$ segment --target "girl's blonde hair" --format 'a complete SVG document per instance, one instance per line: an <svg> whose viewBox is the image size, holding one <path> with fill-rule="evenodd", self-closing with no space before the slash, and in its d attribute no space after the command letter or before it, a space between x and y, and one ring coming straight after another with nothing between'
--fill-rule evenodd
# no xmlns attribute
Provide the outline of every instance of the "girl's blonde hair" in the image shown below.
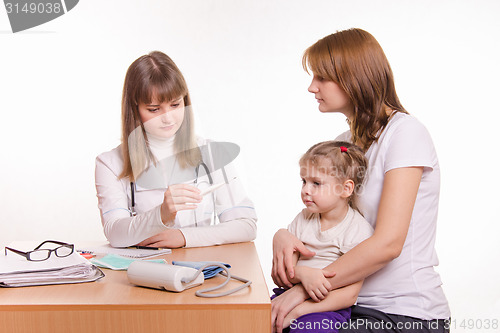
<svg viewBox="0 0 500 333"><path fill-rule="evenodd" d="M301 167L313 166L317 168L325 168L319 171L321 171L336 178L341 182L352 180L354 184L354 190L348 201L349 205L354 209L358 209L357 200L358 202L358 195L363 189L363 183L367 170L368 162L361 148L351 143L342 141L326 141L314 145L303 155L299 161Z"/></svg>
<svg viewBox="0 0 500 333"><path fill-rule="evenodd" d="M303 55L302 62L304 69L308 72L308 68L316 75L335 82L345 91L354 107L352 119L349 123L353 142L357 144L366 152L372 143L376 141L387 124L390 117L387 113L387 107L391 110L406 113L396 93L393 75L390 65L381 47L375 38L364 30L355 28L334 33L318 41L307 49Z"/></svg>
<svg viewBox="0 0 500 333"><path fill-rule="evenodd" d="M128 177L133 181L152 163L157 163L149 147L145 129L138 110L139 103L149 104L154 100L159 103L168 102L183 96L185 106L183 122L175 136L174 147L179 165L183 168L198 165L201 159L200 149L192 149L197 147L194 131L194 120L189 93L184 77L170 57L160 51L154 51L146 55L140 57L131 64L126 73L122 96L122 154L124 165L120 178Z"/></svg>

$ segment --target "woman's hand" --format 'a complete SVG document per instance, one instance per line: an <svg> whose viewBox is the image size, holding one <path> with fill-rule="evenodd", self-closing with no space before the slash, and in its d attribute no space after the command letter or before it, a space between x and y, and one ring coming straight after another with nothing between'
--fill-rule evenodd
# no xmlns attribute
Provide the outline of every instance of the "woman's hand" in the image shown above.
<svg viewBox="0 0 500 333"><path fill-rule="evenodd" d="M290 326L292 323L292 321L296 321L302 314L300 312L301 306L305 303L303 302L297 306L290 312L285 317L283 321L283 325L282 329L283 329Z"/></svg>
<svg viewBox="0 0 500 333"><path fill-rule="evenodd" d="M144 246L164 248L177 248L185 246L185 239L182 233L179 229L168 229L137 244L139 246Z"/></svg>
<svg viewBox="0 0 500 333"><path fill-rule="evenodd" d="M285 229L280 229L275 234L273 240L273 258L272 277L275 284L280 287L291 288L293 285L289 279L295 277L294 269L293 256L294 252L299 252L301 256L307 257L311 257L315 255L315 253L307 249L301 241L287 230ZM288 271L289 276L286 275Z"/></svg>
<svg viewBox="0 0 500 333"><path fill-rule="evenodd" d="M200 195L200 190L196 187L191 185L185 184L176 184L168 187L164 194L164 200L161 206L161 216L162 222L166 225L174 220L178 211L185 210L195 209L197 207L196 204L201 202L202 198Z"/></svg>
<svg viewBox="0 0 500 333"><path fill-rule="evenodd" d="M326 279L335 276L335 273L327 270L308 267L306 266L296 266L295 269L296 274L295 278L300 281L304 289L307 293L311 299L313 299L316 303L324 299L332 289L330 282Z"/></svg>
<svg viewBox="0 0 500 333"><path fill-rule="evenodd" d="M284 319L291 313L293 309L304 302L308 298L307 294L299 283L288 290L284 293L277 297L272 300L272 326L274 331L281 333L283 329ZM293 317L293 314L289 315Z"/></svg>
<svg viewBox="0 0 500 333"><path fill-rule="evenodd" d="M290 311L285 317L283 321L283 326L282 324L281 330L282 330L290 326L291 326L293 320L295 322L298 318L307 313L302 313L301 309L305 302L303 302ZM272 332L278 332L278 330L276 326L274 326Z"/></svg>

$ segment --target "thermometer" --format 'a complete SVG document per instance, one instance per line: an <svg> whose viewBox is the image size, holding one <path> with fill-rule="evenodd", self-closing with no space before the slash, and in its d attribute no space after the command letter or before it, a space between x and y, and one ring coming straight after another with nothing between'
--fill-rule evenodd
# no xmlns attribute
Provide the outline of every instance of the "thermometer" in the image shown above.
<svg viewBox="0 0 500 333"><path fill-rule="evenodd" d="M211 193L221 187L227 184L224 182L220 182L222 183L215 184L201 191L200 195L202 196L206 196L204 195ZM230 180L233 180L237 177L235 177Z"/></svg>

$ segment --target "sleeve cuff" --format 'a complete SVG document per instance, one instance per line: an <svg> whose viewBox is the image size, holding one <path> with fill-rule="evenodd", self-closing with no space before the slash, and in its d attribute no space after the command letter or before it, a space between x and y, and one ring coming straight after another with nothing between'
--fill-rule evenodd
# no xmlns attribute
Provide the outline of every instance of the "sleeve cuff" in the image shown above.
<svg viewBox="0 0 500 333"><path fill-rule="evenodd" d="M245 218L257 220L257 216L254 207L248 206L236 206L228 209L220 213L218 217L219 217L220 222L226 222L243 218Z"/></svg>

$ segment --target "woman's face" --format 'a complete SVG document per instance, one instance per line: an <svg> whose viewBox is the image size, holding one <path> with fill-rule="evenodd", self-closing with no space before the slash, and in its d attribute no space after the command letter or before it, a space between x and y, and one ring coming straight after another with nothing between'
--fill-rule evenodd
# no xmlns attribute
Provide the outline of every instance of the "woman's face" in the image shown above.
<svg viewBox="0 0 500 333"><path fill-rule="evenodd" d="M160 138L165 138L165 139L173 137L180 127L184 119L184 97L183 96L168 102L160 103L153 98L150 104L139 103L138 107L140 116L147 133Z"/></svg>
<svg viewBox="0 0 500 333"><path fill-rule="evenodd" d="M319 104L319 110L322 112L339 112L350 118L353 112L353 106L348 96L340 86L333 81L328 80L316 75L314 75L311 83L308 89L308 91L314 94Z"/></svg>

